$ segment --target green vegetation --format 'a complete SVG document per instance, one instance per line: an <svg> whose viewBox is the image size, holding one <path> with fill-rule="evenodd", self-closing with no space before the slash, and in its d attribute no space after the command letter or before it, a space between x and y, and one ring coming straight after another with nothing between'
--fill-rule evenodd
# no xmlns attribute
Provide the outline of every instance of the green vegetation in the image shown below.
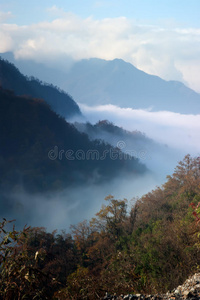
<svg viewBox="0 0 200 300"><path fill-rule="evenodd" d="M145 293L164 292L175 287L181 283L191 274L199 269L199 234L200 230L199 226L200 212L199 206L200 198L200 158L192 158L188 155L177 166L172 176L168 177L167 182L162 186L138 199L130 211L128 211L127 199L117 200L112 196L106 197L106 203L92 220L83 222L71 227L71 235L64 233L48 233L42 228L26 228L22 231L6 230L6 220L1 223L0 261L1 265L0 280L0 291L1 299L96 299L103 296L106 291L113 293L130 293L141 292Z"/></svg>

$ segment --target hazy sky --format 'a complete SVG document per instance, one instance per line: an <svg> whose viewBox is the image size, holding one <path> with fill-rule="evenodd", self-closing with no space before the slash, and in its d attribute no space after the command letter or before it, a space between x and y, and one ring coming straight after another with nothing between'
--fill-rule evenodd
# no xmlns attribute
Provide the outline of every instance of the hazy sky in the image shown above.
<svg viewBox="0 0 200 300"><path fill-rule="evenodd" d="M15 1L7 0L1 0L0 5L0 52L13 51L17 58L31 58L40 62L53 60L59 62L66 59L78 59L94 57L106 59L122 58L148 73L157 75L165 79L180 80L200 93L200 20L199 16L200 6L200 0L117 0L104 1L80 0L69 1L65 0L32 0L28 1L22 0Z"/></svg>

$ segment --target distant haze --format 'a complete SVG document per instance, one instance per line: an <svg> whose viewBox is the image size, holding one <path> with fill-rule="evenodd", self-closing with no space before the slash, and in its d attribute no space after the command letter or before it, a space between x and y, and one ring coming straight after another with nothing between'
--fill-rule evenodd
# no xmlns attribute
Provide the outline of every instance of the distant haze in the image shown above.
<svg viewBox="0 0 200 300"><path fill-rule="evenodd" d="M196 114L200 113L200 95L188 88L183 84L177 81L165 81L158 77L147 74L144 72L137 69L131 64L119 59L108 61L97 59L81 60L74 64L67 73L65 81L61 81L61 86L67 90L77 101L89 105L94 105L111 104L123 107L129 107L135 109L146 109L154 111L159 111L163 110L187 114L191 113Z"/></svg>
<svg viewBox="0 0 200 300"><path fill-rule="evenodd" d="M90 183L86 186L82 186L75 188L68 188L64 190L53 193L44 193L31 195L23 190L23 183L21 192L8 195L2 195L4 203L8 197L12 203L13 215L9 214L9 209L4 216L8 218L16 218L21 226L25 224L36 226L44 226L52 230L56 228L60 229L69 227L70 223L76 223L87 218L91 218L99 209L104 199L108 194L112 194L117 198L122 198L126 197L129 201L134 197L140 196L165 182L166 175L171 174L179 161L188 153L199 156L200 142L200 116L197 109L193 112L196 114L184 114L166 111L153 111L141 109L125 108L122 101L122 106L110 105L96 105L94 100L91 105L79 103L83 116L78 121L88 121L93 124L101 120L108 120L119 126L131 131L138 130L145 133L147 137L153 140L154 146L148 148L148 143L140 150L145 150L145 155L139 159L148 167L150 172L137 178L130 176L119 174L115 179L108 183L96 184ZM121 68L127 67L136 74L143 76L151 81L152 78L163 85L170 84L156 77L148 75L138 70L131 65L119 60L109 61L95 60L79 62L87 65L88 62L103 64L103 75L96 71L96 81L93 75L90 77L91 81L105 83L103 92L112 92L111 87L109 90L109 82L113 83L121 78ZM58 81L66 82L67 72L71 72L79 63L70 66L66 70L64 76L61 76L62 72L58 71L54 73L52 68L46 69L40 64L29 61L29 72L31 72L31 66L35 66L34 75L40 74L53 79L59 74ZM135 144L131 141L116 137L114 146L125 145L124 151L137 149ZM193 91L189 90L180 83L171 84L182 88L187 97L187 91L192 94L197 95ZM80 74L80 78L76 77L74 84L80 84L80 80L84 81L83 74ZM100 137L110 142L109 137L106 133ZM175 102L173 100L170 104L175 106L174 110L178 109ZM90 87L83 85L83 88L90 92ZM21 61L23 67L25 68L25 61ZM80 93L81 97L85 95L84 92ZM105 73L105 67L109 67ZM124 93L128 98L128 93ZM192 103L190 108L193 109ZM151 90L151 83L149 86Z"/></svg>
<svg viewBox="0 0 200 300"><path fill-rule="evenodd" d="M74 187L60 185L60 180L66 182L66 173L71 180L71 162L61 178L60 171L67 161L55 161L51 168L52 176L49 177L49 157L45 154L38 163L41 146L46 151L47 141L53 141L49 148L53 150L56 145L67 145L80 143L80 150L86 142L81 143L84 134L70 130L64 135L65 130L58 126L58 115L53 121L45 119L41 109L30 119L30 112L34 112L33 107L16 114L20 102L15 101L15 108L11 105L2 113L0 134L5 133L0 145L6 144L10 138L11 144L0 157L0 167L3 168L5 193L0 193L1 217L16 218L19 225L46 226L48 230L67 228L72 224L94 216L108 194L112 194L117 198L131 198L139 196L164 183L166 175L171 174L179 161L188 153L195 156L200 156L200 93L200 20L199 16L200 0L169 0L165 1L151 0L98 1L94 0L81 1L51 0L18 1L0 0L0 52L2 56L15 64L24 75L34 76L43 81L57 86L70 94L79 105L82 113L79 117L65 113L64 106L59 107L56 112L70 118L71 122L89 122L93 124L106 119L116 125L130 131L140 131L146 135L140 143L125 134L113 136L103 130L96 136L126 151L135 151L141 162L148 168L148 172L137 177L119 172L120 166L114 170L115 179L97 184L94 180L99 168L105 176L111 169L109 164L100 162L96 172L91 172L87 160L82 165L82 172L91 178L90 183ZM26 180L30 177L30 183L37 182L37 187L55 177L57 192L47 190L33 194L25 189ZM4 88L19 89L19 85L15 77L9 78L9 72L5 71L1 78L6 80ZM27 176L21 177L15 172L14 184L5 178L13 178L13 162L27 170ZM59 104L58 97L48 89L53 105ZM31 128L35 128L35 147L29 146L33 136ZM30 90L24 89L26 80L22 84L20 93L31 94ZM47 91L46 87L43 93L32 93L33 97L42 98ZM87 141L92 145L104 143L100 141ZM80 165L78 161L76 177L80 170ZM36 120L42 121L44 127L40 126ZM26 157L22 150L27 146ZM38 86L37 80L32 80L33 84ZM126 165L130 169L130 162L126 160ZM12 117L8 118L9 109ZM90 160L90 165L97 162ZM64 118L59 121L65 124ZM31 127L26 125L31 122ZM17 150L21 160L17 156Z"/></svg>
<svg viewBox="0 0 200 300"><path fill-rule="evenodd" d="M136 109L144 109L154 111L163 111L163 110L186 114L196 114L200 113L200 95L187 87L182 83L177 81L166 81L156 76L150 75L136 68L131 64L120 59L116 59L109 61L93 58L94 59L81 60L77 62L70 60L64 58L63 67L59 65L55 66L36 63L32 60L15 59L12 53L5 53L1 56L17 65L23 74L37 76L38 78L53 84L57 85L68 93L78 102L88 105L99 105L110 104L122 107L126 107Z"/></svg>
<svg viewBox="0 0 200 300"><path fill-rule="evenodd" d="M152 112L144 110L135 110L128 108L121 108L116 106L110 105L95 106L91 107L80 104L80 107L86 119L95 124L99 120L105 119L109 120L115 124L129 130L138 130L145 133L150 138L171 148L177 149L181 155L188 152L194 155L200 155L200 115L187 115L164 111L156 112Z"/></svg>
<svg viewBox="0 0 200 300"><path fill-rule="evenodd" d="M185 83L197 91L200 91L200 81L199 77L200 63L199 53L200 49L200 29L199 15L200 5L198 0L188 1L170 0L166 1L146 0L140 1L136 0L130 1L100 1L88 0L87 4L82 1L68 1L60 0L56 2L52 0L38 1L28 1L25 6L23 0L15 2L7 0L1 0L0 11L0 35L1 39L0 52L12 51L17 59L32 59L37 62L44 63L48 65L59 65L64 68L70 59L75 60L87 59L93 57L109 60L119 58L131 63L145 72L159 76L167 80L177 80Z"/></svg>

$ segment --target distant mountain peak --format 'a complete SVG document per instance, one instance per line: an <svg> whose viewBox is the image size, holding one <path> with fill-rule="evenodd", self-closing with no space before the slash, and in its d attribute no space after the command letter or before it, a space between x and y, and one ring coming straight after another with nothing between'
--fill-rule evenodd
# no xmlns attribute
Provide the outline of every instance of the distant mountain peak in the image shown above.
<svg viewBox="0 0 200 300"><path fill-rule="evenodd" d="M121 59L117 58L113 60L106 60L93 58L79 61L74 64L71 69L67 72L64 85L66 90L67 90L76 98L78 102L90 105L95 105L111 104L123 107L128 107L136 109L147 109L151 106L153 111L159 111L163 110L186 114L195 114L200 113L200 95L180 82L171 80L172 81L166 81L157 76L148 74L143 71L138 69L130 63L126 62Z"/></svg>
<svg viewBox="0 0 200 300"><path fill-rule="evenodd" d="M26 70L26 74L30 75L33 69L33 75L53 83L57 85L71 95L77 102L89 105L100 105L111 104L123 107L129 107L135 109L142 109L156 111L162 111L162 110L185 114L200 114L200 95L180 82L172 80L166 81L157 76L148 74L143 71L138 69L130 63L118 58L111 60L106 60L98 58L91 58L80 60L71 64L67 70L57 68L51 69L43 64L39 64L33 61L21 60L16 60L11 53L5 53L3 57L13 61L21 69Z"/></svg>

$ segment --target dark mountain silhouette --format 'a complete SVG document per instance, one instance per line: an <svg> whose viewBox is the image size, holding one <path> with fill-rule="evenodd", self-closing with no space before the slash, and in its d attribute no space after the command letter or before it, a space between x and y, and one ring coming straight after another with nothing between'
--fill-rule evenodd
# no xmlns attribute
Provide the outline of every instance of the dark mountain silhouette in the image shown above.
<svg viewBox="0 0 200 300"><path fill-rule="evenodd" d="M65 79L66 71L66 69L64 71L60 70L59 69L60 65L56 63L53 64L53 66L48 64L48 65L43 62L37 62L30 59L16 59L13 53L11 52L7 52L3 53L0 53L0 55L3 59L8 61L15 65L20 71L23 74L27 76L33 76L44 82L52 83L56 86L57 86L61 87L60 83ZM66 66L66 68L73 64L73 61L70 61ZM64 62L63 61L62 67L64 67L66 60L66 58Z"/></svg>
<svg viewBox="0 0 200 300"><path fill-rule="evenodd" d="M186 114L195 114L200 113L200 95L180 82L176 81L166 81L156 76L148 74L138 69L131 64L119 59L108 61L101 59L94 58L82 60L76 62L70 61L65 68L65 60L62 67L58 66L51 67L41 63L37 63L32 60L15 59L12 53L8 52L1 54L3 58L7 59L13 63L25 74L29 76L33 75L43 80L57 85L73 96L78 102L90 105L112 104L122 107L130 107L136 109L150 109L154 111L166 110Z"/></svg>
<svg viewBox="0 0 200 300"><path fill-rule="evenodd" d="M108 61L94 58L94 59L83 60L76 62L67 74L64 86L69 93L73 95L78 102L84 103L90 105L111 104L123 107L130 107L136 109L151 109L154 111L166 110L186 114L196 114L200 113L200 95L184 85L183 83L176 81L166 81L156 76L150 75L137 69L131 64L119 59Z"/></svg>
<svg viewBox="0 0 200 300"><path fill-rule="evenodd" d="M51 107L55 112L66 118L69 118L75 115L81 115L80 110L78 106L74 100L65 92L56 87L51 84L44 83L33 77L27 77L21 74L19 70L15 66L9 62L2 59L0 59L0 86L5 89L13 90L16 95L26 95L38 98L44 99Z"/></svg>
<svg viewBox="0 0 200 300"><path fill-rule="evenodd" d="M139 160L133 157L123 157L122 152L106 143L98 140L94 141L90 141L87 135L78 131L75 127L67 122L50 109L50 108L43 100L17 96L11 91L6 91L1 88L0 93L0 166L2 176L0 185L1 191L17 191L22 187L29 192L42 192L50 190L58 190L78 185L85 184L92 181L98 183L112 179L122 173L137 175L142 174L147 170L145 166L139 162Z"/></svg>

